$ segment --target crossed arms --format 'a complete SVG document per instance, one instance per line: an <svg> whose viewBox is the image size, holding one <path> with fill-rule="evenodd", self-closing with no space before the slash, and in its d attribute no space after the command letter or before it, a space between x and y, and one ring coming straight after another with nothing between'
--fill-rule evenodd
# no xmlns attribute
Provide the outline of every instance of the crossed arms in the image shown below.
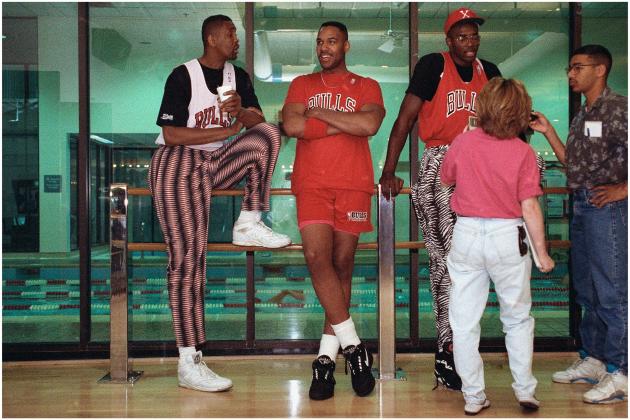
<svg viewBox="0 0 630 420"><path fill-rule="evenodd" d="M385 110L381 105L373 104L366 104L357 112L346 112L330 110L316 107L307 110L305 105L300 103L289 103L284 106L282 111L283 121L283 128L287 136L298 138L305 138L305 129L307 126L307 121L312 118L316 119L326 124L325 133L321 137L335 134L344 133L356 136L373 136L378 130L385 115Z"/></svg>

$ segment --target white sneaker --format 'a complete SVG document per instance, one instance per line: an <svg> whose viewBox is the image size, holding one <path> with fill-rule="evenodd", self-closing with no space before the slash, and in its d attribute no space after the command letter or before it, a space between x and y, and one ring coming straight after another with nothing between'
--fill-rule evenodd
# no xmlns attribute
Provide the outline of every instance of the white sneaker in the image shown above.
<svg viewBox="0 0 630 420"><path fill-rule="evenodd" d="M615 372L607 373L601 381L590 390L583 394L583 401L587 403L596 404L609 404L621 402L627 399L628 385L628 381L627 376L623 374L620 370L616 370Z"/></svg>
<svg viewBox="0 0 630 420"><path fill-rule="evenodd" d="M540 401L535 398L535 396L517 396L517 399L521 407L525 409L535 411L533 410L538 410L540 406Z"/></svg>
<svg viewBox="0 0 630 420"><path fill-rule="evenodd" d="M178 365L178 374L179 386L195 390L210 392L215 392L224 391L232 387L232 380L222 377L213 372L202 360L202 352L199 351L194 354L185 356L184 358L180 358Z"/></svg>
<svg viewBox="0 0 630 420"><path fill-rule="evenodd" d="M287 246L291 243L291 239L286 235L274 232L261 221L256 222L236 223L233 229L233 239L232 244L240 246L258 246L268 248L279 248Z"/></svg>
<svg viewBox="0 0 630 420"><path fill-rule="evenodd" d="M466 402L465 405L464 410L466 415L475 415L477 414L484 409L490 407L490 401L487 399L482 402L483 403L471 402Z"/></svg>
<svg viewBox="0 0 630 420"><path fill-rule="evenodd" d="M606 374L606 368L604 363L594 358L588 356L583 359L579 359L575 362L567 370L556 372L552 375L553 382L562 383L584 383L597 384Z"/></svg>

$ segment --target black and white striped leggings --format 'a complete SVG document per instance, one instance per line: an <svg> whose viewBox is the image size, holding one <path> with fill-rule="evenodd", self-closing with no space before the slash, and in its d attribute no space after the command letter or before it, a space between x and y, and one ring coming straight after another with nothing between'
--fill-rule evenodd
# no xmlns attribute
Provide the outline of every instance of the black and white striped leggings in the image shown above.
<svg viewBox="0 0 630 420"><path fill-rule="evenodd" d="M452 342L452 332L449 321L448 314L449 295L451 282L446 263L446 259L450 248L454 225L456 221L456 214L450 209L450 199L455 187L442 187L440 180L440 169L445 155L448 150L448 146L425 148L421 161L417 181L412 188L412 200L419 222L429 256L429 276L431 291L433 299L433 310L436 322L438 351L442 351L444 343Z"/></svg>
<svg viewBox="0 0 630 420"><path fill-rule="evenodd" d="M204 300L206 277L206 254L208 235L209 213L212 189L227 189L247 176L242 210L269 211L271 181L280 147L280 134L276 125L261 123L243 133L221 148L211 152L194 149L184 146L160 146L151 159L149 174L149 185L158 218L167 247L168 260L167 275L170 307L172 313L174 333L178 347L191 347L205 342L204 310Z"/></svg>

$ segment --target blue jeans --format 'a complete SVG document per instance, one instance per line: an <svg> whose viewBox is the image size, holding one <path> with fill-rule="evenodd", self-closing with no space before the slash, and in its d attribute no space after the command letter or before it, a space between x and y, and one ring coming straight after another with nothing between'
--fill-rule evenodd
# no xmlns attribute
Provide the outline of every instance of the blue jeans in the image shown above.
<svg viewBox="0 0 630 420"><path fill-rule="evenodd" d="M580 326L580 332L583 349L591 356L605 363L614 365L627 373L627 336L628 316L627 293L628 280L627 265L628 261L627 250L628 229L627 224L628 211L627 206L627 199L607 204L600 209L589 203L591 192L585 189L579 189L574 192L573 217L571 224L571 249L573 286L576 292L576 302L582 306L583 317Z"/></svg>

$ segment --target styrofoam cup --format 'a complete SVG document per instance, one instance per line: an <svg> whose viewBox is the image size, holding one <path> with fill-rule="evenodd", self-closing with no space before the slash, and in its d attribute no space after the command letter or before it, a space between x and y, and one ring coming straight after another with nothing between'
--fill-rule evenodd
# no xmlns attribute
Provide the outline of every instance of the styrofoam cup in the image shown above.
<svg viewBox="0 0 630 420"><path fill-rule="evenodd" d="M233 90L232 86L226 85L222 85L224 86L220 86L217 88L217 92L221 101L226 101L232 95L226 95L226 92Z"/></svg>

